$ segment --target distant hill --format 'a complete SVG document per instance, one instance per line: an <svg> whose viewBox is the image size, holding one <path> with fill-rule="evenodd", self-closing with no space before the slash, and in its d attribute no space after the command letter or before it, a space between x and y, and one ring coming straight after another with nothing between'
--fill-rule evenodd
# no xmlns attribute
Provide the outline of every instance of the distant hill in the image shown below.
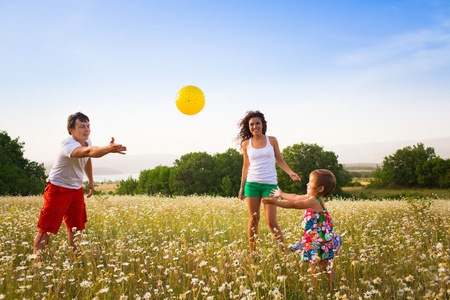
<svg viewBox="0 0 450 300"><path fill-rule="evenodd" d="M138 173L143 170L152 169L159 165L172 166L175 160L181 157L181 155L173 154L160 154L122 155L116 155L112 154L99 158L94 158L93 161L94 175L108 175L128 173ZM44 165L46 168L46 175L49 172L54 162L45 162Z"/></svg>
<svg viewBox="0 0 450 300"><path fill-rule="evenodd" d="M96 167L95 170L95 175L108 175L123 174L123 172L119 170L106 167ZM45 165L45 174L47 175L49 174L52 167L52 164L47 164L49 165Z"/></svg>
<svg viewBox="0 0 450 300"><path fill-rule="evenodd" d="M378 164L372 163L351 163L349 164L343 164L344 169L348 171L363 171L361 170L367 171L371 171L375 170Z"/></svg>
<svg viewBox="0 0 450 300"><path fill-rule="evenodd" d="M425 147L431 147L435 149L436 155L444 159L450 158L450 137L435 139L427 139L416 141L407 141L409 140L393 142L379 142L356 144L336 145L324 146L324 150L335 152L338 157L338 161L343 164L353 164L357 163L368 164L366 163L382 164L384 157L394 154L398 150L408 146L416 145L419 143L423 143Z"/></svg>
<svg viewBox="0 0 450 300"><path fill-rule="evenodd" d="M360 168L368 168L366 170L370 170L375 169L377 164L381 165L385 157L393 154L399 149L409 146L417 145L417 143L422 143L427 147L431 147L435 149L436 155L444 159L450 159L450 137L438 139L426 139L419 141L378 142L369 143L323 146L325 151L333 151L338 157L339 163L343 164L345 169L350 170L363 170ZM175 160L180 158L185 153L179 154L168 153L168 154L110 155L97 159L93 159L94 174L99 175L110 175L117 174L138 173L143 170L152 169L159 165L168 166L173 166ZM53 162L44 162L47 169L51 168Z"/></svg>

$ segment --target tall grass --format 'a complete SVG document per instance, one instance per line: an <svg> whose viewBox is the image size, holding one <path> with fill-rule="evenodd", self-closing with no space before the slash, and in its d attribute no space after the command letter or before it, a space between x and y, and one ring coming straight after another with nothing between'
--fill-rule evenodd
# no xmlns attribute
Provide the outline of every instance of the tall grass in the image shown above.
<svg viewBox="0 0 450 300"><path fill-rule="evenodd" d="M247 211L245 204L235 198L226 198L199 196L169 198L140 196L95 196L87 200L88 219L87 228L77 239L83 253L81 257L72 256L63 224L58 235L53 236L40 266L33 267L35 257L31 255L37 220L43 201L41 197L0 197L0 299L314 299L423 299L448 299L450 295L449 243L450 239L450 201L435 200L424 206L413 206L407 200L359 201L335 200L327 204L335 223L335 231L343 236L344 244L334 263L339 285L336 292L329 289L324 274L320 275L317 287L312 286L307 264L301 263L296 253L282 254L274 243L262 217L257 252L250 258L246 239ZM278 217L288 244L298 239L300 223L303 211L279 209Z"/></svg>

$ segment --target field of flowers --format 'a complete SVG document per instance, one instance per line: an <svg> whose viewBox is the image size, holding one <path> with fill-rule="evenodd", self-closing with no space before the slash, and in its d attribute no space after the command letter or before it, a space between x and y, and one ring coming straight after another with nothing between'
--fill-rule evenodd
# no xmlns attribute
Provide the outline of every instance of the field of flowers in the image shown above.
<svg viewBox="0 0 450 300"><path fill-rule="evenodd" d="M77 239L82 248L82 255L76 259L71 253L64 224L58 234L51 237L51 242L40 266L34 268L33 239L37 231L36 225L43 197L0 197L0 299L346 299L449 299L450 295L450 201L443 199L360 201L337 199L327 204L335 223L335 231L343 236L344 244L334 264L339 283L336 292L329 289L324 274L317 274L319 282L316 288L312 286L307 264L301 263L296 253L283 254L274 243L262 216L258 249L253 257L249 257L246 233L248 216L245 204L236 198L227 198L200 196L182 197L115 196L94 196L87 200L88 219L87 228ZM298 237L300 222L303 211L279 209L279 221L284 231L286 242L291 244Z"/></svg>

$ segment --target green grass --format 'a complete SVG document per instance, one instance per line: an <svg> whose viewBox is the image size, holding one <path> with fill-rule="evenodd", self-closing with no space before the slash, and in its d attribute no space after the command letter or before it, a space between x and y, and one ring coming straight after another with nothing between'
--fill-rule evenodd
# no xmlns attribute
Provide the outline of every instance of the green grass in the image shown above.
<svg viewBox="0 0 450 300"><path fill-rule="evenodd" d="M0 197L0 299L133 299L344 299L344 290L351 299L448 299L450 286L449 252L450 230L450 201L436 199L428 201L429 206L414 206L409 201L333 200L327 204L335 225L335 231L343 236L344 244L333 265L338 277L339 295L328 289L324 276L319 276L319 286L311 287L311 278L307 271L308 265L300 262L296 253L281 254L275 245L262 216L257 252L253 258L249 257L246 233L248 215L245 203L235 198L196 196L186 197L110 196L94 196L87 200L88 219L87 228L77 243L83 248L83 255L78 260L73 257L67 244L64 224L57 236L52 236L50 245L43 257L43 265L33 269L34 258L31 254L38 216L43 201L41 197ZM287 243L296 242L303 211L279 209L278 217Z"/></svg>

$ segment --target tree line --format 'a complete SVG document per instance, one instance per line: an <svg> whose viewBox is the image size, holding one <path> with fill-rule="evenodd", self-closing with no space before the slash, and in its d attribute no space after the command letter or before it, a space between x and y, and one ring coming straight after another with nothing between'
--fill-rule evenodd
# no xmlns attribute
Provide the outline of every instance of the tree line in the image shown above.
<svg viewBox="0 0 450 300"><path fill-rule="evenodd" d="M197 194L202 195L212 195L229 197L237 196L240 187L243 162L243 155L235 149L231 148L225 152L212 155L205 152L194 152L183 155L180 159L175 160L173 167L163 166L141 171L138 179L129 178L120 181L116 190L116 194L147 194L152 195L159 194L168 196ZM278 183L281 189L294 193L306 193L306 186L310 172L316 169L323 168L328 169L336 175L337 185L334 194L339 195L343 194L342 188L351 182L352 178L349 172L343 169L343 165L338 163L338 157L334 152L326 151L316 144L310 144L300 143L283 149L282 155L287 164L302 178L302 182L293 182L288 175L277 166Z"/></svg>
<svg viewBox="0 0 450 300"><path fill-rule="evenodd" d="M23 156L24 150L24 142L19 142L19 138L13 139L4 131L0 131L0 195L21 195L25 196L30 195L42 194L46 184L45 180L46 178L44 165L27 159Z"/></svg>
<svg viewBox="0 0 450 300"><path fill-rule="evenodd" d="M225 152L211 155L205 152L196 152L185 154L175 161L173 167L163 166L141 171L138 180L130 178L120 181L116 190L116 194L145 194L154 195L158 194L170 196L181 195L213 195L231 197L237 195L240 187L243 159L243 155L235 149L231 148ZM377 188L437 188L446 189L450 188L450 159L443 159L436 156L434 148L419 144L398 150L392 155L385 157L383 163L375 169L370 186ZM0 131L0 195L35 195L42 194L46 184L46 178L44 165L24 158L24 143L19 141L19 138L13 139L4 131ZM330 169L335 175L338 183L334 195L345 195L341 188L349 185L353 179L351 173L345 170L334 152L325 150L316 144L299 143L289 146L282 150L282 156L292 170L298 174L303 181L294 183L287 174L277 167L278 181L280 188L289 192L301 194L305 193L309 174L313 170L321 168Z"/></svg>
<svg viewBox="0 0 450 300"><path fill-rule="evenodd" d="M374 172L374 178L370 185L371 187L388 188L410 188L414 187L425 188L435 188L446 189L450 188L450 159L443 159L437 156L433 147L425 147L423 143L419 143L416 145L406 147L398 150L392 155L385 157L382 166L378 166Z"/></svg>

